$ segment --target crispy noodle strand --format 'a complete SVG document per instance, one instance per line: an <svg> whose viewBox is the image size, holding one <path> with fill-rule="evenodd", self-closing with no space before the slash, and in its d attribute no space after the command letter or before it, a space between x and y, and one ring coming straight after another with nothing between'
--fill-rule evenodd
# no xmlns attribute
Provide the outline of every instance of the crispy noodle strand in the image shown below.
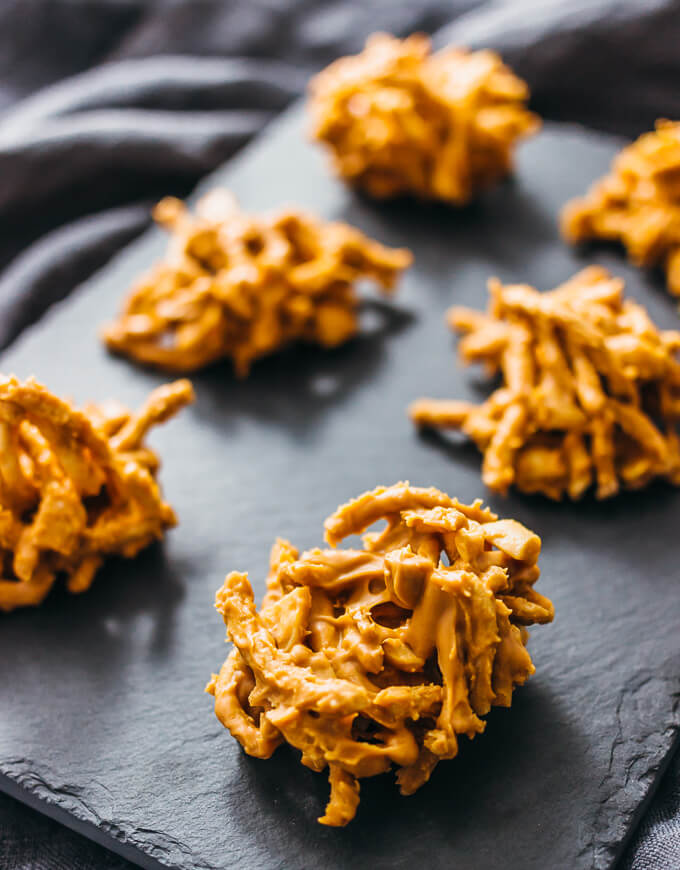
<svg viewBox="0 0 680 870"><path fill-rule="evenodd" d="M156 454L143 444L149 428L168 419L194 398L190 382L180 381L157 388L136 415L114 403L88 406L81 411L51 393L32 378L23 383L12 377L0 378L0 551L3 572L0 581L0 611L41 603L59 576L64 575L69 592L79 593L88 589L106 556L115 554L131 558L177 522L172 508L164 502L155 478L159 463Z"/></svg>
<svg viewBox="0 0 680 870"><path fill-rule="evenodd" d="M615 495L621 488L636 489L659 477L680 485L680 455L677 428L680 417L680 332L658 330L641 305L623 297L623 281L612 277L605 269L592 265L553 291L540 293L528 285L503 285L493 279L490 283L491 300L486 314L455 307L448 312L449 325L462 335L459 354L465 363L482 362L490 373L501 372L503 384L480 406L458 401L422 399L412 405L409 412L416 425L460 430L475 442L484 455L482 477L488 487L504 494L512 484L526 493L540 492L553 499L579 498L593 485L600 500Z"/></svg>
<svg viewBox="0 0 680 870"><path fill-rule="evenodd" d="M574 199L565 206L561 218L563 235L572 243L595 239L601 239L622 242L631 260L638 266L660 265L665 268L669 292L680 297L680 122L658 120L655 131L645 133L617 155L608 174L594 184L583 198Z"/></svg>
<svg viewBox="0 0 680 870"><path fill-rule="evenodd" d="M429 38L419 33L402 40L381 33L370 36L362 53L335 61L312 80L310 91L310 109L313 121L313 135L330 149L335 171L351 184L378 198L407 194L461 205L511 172L515 142L537 130L540 120L524 107L529 95L527 85L502 63L500 56L488 50L472 52L453 46L431 54Z"/></svg>
<svg viewBox="0 0 680 870"><path fill-rule="evenodd" d="M200 200L193 216L177 198L162 199L154 211L155 220L172 234L166 255L132 289L118 318L104 329L103 338L109 348L144 364L173 372L191 372L223 358L231 358L237 375L246 377L254 361L296 341L314 342L326 348L336 347L357 334L359 297L354 286L361 279L372 279L385 293L392 290L401 272L412 262L410 251L385 247L344 223L324 223L313 215L290 209L267 215L246 215L227 191L217 189Z"/></svg>
<svg viewBox="0 0 680 870"><path fill-rule="evenodd" d="M340 827L353 819L359 802L359 778L380 774L396 764L400 792L410 795L428 780L437 762L457 755L459 734L473 737L484 730L484 717L493 705L510 706L514 687L523 683L535 670L526 648L528 624L551 622L554 616L552 603L533 589L539 573L540 538L516 521L499 519L479 502L467 506L435 489L423 489L402 483L377 488L342 506L325 522L326 540L333 546L347 536L361 533L378 520L388 521L383 532L364 534L364 549L314 549L301 554L286 541L279 540L272 549L266 595L258 613L247 574L230 573L215 598L234 648L206 688L215 697L215 714L250 755L267 759L283 741L300 750L302 763L315 771L329 770L331 797L320 823Z"/></svg>

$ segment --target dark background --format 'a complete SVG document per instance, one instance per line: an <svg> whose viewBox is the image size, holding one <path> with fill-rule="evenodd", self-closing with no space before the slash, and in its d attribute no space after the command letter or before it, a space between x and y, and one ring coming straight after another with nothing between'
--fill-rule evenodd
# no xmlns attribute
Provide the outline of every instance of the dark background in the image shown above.
<svg viewBox="0 0 680 870"><path fill-rule="evenodd" d="M656 117L680 118L680 2L676 0L535 0L489 3L466 0L377 0L373 2L274 0L146 2L131 0L0 0L0 347L6 347L19 332L147 226L150 204L164 193L186 194L201 176L231 156L304 89L308 76L338 55L359 50L367 34L380 28L402 35L419 29L434 33L437 46L448 41L497 49L532 88L532 108L547 118L567 121L632 137L651 127ZM6 797L0 795L0 868L123 868L127 863ZM675 757L622 865L636 869L680 867L680 759Z"/></svg>

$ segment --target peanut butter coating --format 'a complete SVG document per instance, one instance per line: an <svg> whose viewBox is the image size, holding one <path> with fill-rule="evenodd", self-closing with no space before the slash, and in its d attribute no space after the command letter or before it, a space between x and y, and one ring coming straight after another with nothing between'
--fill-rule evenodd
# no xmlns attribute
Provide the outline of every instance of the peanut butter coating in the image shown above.
<svg viewBox="0 0 680 870"><path fill-rule="evenodd" d="M680 297L680 122L658 120L655 131L644 134L617 155L608 174L594 184L584 197L572 200L564 208L561 219L563 235L572 243L595 239L601 239L620 242L624 245L632 262L639 266L661 265L665 269L669 292Z"/></svg>
<svg viewBox="0 0 680 870"><path fill-rule="evenodd" d="M103 339L110 349L142 363L172 372L191 372L223 358L231 358L237 376L246 377L254 361L296 341L312 342L330 349L352 338L359 329L357 313L360 300L355 288L356 281L369 278L385 292L392 291L401 272L412 262L410 251L385 247L344 223L326 223L309 214L289 209L268 215L246 215L227 191L216 189L199 201L193 216L178 199L166 198L154 209L155 220L170 231L171 237L167 253L131 291L118 318L103 330Z"/></svg>
<svg viewBox="0 0 680 870"><path fill-rule="evenodd" d="M510 706L514 687L523 683L535 670L526 648L528 625L552 621L553 604L533 589L539 573L540 538L513 520L500 520L479 502L467 506L433 488L424 489L401 483L373 490L344 505L326 520L326 538L333 546L347 536L361 533L378 520L387 521L384 530L363 535L364 549L316 549L301 553L281 539L272 548L266 594L258 613L247 574L230 573L215 598L234 648L206 688L215 696L215 713L249 755L267 759L283 741L300 750L302 763L315 771L329 770L331 796L321 824L343 826L354 817L359 801L359 780L397 767L400 792L410 795L426 782L438 761L456 756L461 733L471 738L485 729L483 717L493 705Z"/></svg>
<svg viewBox="0 0 680 870"><path fill-rule="evenodd" d="M605 269L592 265L553 291L542 293L527 285L502 285L495 279L489 283L491 300L486 313L454 306L447 315L451 328L463 334L459 353L465 363L481 362L490 374L501 373L502 385L480 406L455 400L421 399L411 406L410 415L417 425L461 430L477 444L484 455L482 477L488 487L505 494L511 485L528 493L540 492L554 499L579 498L593 485L600 500L614 495L621 489L636 489L659 477L680 485L680 442L677 435L680 418L680 332L657 329L642 306L623 296L623 281L611 276Z"/></svg>
<svg viewBox="0 0 680 870"><path fill-rule="evenodd" d="M64 575L69 592L80 593L88 589L106 556L116 554L130 559L177 522L172 508L163 500L155 478L159 464L158 457L143 442L149 428L168 419L194 398L190 382L180 381L157 388L136 415L116 403L88 406L80 412L31 379L23 383L11 376L0 380L0 551L4 573L0 581L0 611L40 604L59 577Z"/></svg>
<svg viewBox="0 0 680 870"><path fill-rule="evenodd" d="M313 136L329 148L336 172L349 183L378 198L407 194L464 205L481 190L493 185L512 170L513 148L518 140L536 131L540 120L524 107L529 95L527 85L502 63L500 56L490 51L471 52L453 46L431 54L429 38L419 33L402 40L379 33L369 37L361 54L338 59L314 78L309 89Z"/></svg>

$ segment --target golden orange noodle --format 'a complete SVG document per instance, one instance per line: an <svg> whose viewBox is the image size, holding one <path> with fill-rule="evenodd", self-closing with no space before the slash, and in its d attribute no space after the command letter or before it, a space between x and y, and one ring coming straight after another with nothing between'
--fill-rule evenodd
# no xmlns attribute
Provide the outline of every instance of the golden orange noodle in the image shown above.
<svg viewBox="0 0 680 870"><path fill-rule="evenodd" d="M614 160L610 172L592 186L586 195L567 204L562 213L562 229L567 240L574 243L592 239L601 239L621 242L627 250L631 260L638 266L662 265L666 271L668 288L673 295L680 296L680 122L659 120L655 131L646 133L621 151Z"/></svg>
<svg viewBox="0 0 680 870"><path fill-rule="evenodd" d="M134 556L177 522L172 508L164 502L155 479L159 464L156 454L143 443L149 427L164 422L194 398L190 382L180 381L156 389L136 415L115 403L86 406L81 412L31 379L23 383L11 377L0 379L0 547L3 569L0 581L0 611L41 603L59 576L64 576L70 593L87 591L107 555Z"/></svg>
<svg viewBox="0 0 680 870"><path fill-rule="evenodd" d="M502 383L481 406L461 401L421 399L409 411L417 425L460 430L477 443L484 456L482 477L488 487L504 494L512 484L524 492L539 492L555 499L580 497L594 484L599 499L613 496L622 488L637 489L658 477L680 485L680 445L677 428L680 417L680 332L657 329L642 306L623 297L624 281L611 276L605 269L593 266L582 271L553 291L542 293L527 285L502 285L496 279L489 282L490 302L486 313L454 306L447 315L451 328L464 334L459 351L464 363L482 362L490 374L501 373Z"/></svg>
<svg viewBox="0 0 680 870"><path fill-rule="evenodd" d="M540 538L515 520L500 520L479 501L467 506L434 488L426 489L402 483L377 488L342 506L324 523L330 549L314 549L301 554L287 541L279 540L272 549L266 596L258 613L247 574L231 572L215 598L234 648L206 689L215 696L215 714L250 755L267 759L283 741L300 750L302 763L316 772L328 768L332 796L320 823L342 827L354 817L359 800L359 779L384 772L395 764L401 794L411 794L427 781L438 761L457 755L459 734L472 738L485 729L484 717L493 705L510 706L514 687L523 683L535 670L526 648L528 625L552 621L553 604L533 589L539 573ZM339 541L385 519L385 531L364 534L364 548L333 549Z"/></svg>
<svg viewBox="0 0 680 870"><path fill-rule="evenodd" d="M192 216L178 199L163 199L154 210L155 219L172 233L167 255L132 289L117 320L104 329L103 338L111 349L141 362L172 372L190 372L223 358L232 359L237 376L247 376L253 361L295 341L315 342L326 348L336 347L357 334L359 297L354 284L361 279L372 279L385 293L393 289L401 272L412 262L410 251L385 247L344 223L326 223L309 214L289 209L268 215L249 215L240 210L234 198L225 190L215 190L200 200Z"/></svg>
<svg viewBox="0 0 680 870"><path fill-rule="evenodd" d="M425 199L439 199L458 205L466 204L476 193L496 183L511 171L515 142L538 130L539 118L527 110L528 88L493 51L471 51L451 47L431 54L429 38L419 33L402 40L381 33L370 36L362 53L337 60L315 77L310 85L310 105L314 137L329 148L336 172L351 184L378 198L410 193Z"/></svg>

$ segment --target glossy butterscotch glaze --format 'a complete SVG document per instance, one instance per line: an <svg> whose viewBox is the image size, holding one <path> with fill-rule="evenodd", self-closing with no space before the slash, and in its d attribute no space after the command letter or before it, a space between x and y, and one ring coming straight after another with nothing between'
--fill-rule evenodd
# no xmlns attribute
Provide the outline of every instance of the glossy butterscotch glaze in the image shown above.
<svg viewBox="0 0 680 870"><path fill-rule="evenodd" d="M133 287L118 318L104 329L103 340L113 350L140 362L173 372L191 372L223 358L231 359L237 376L247 375L253 362L295 341L315 343L327 348L338 346L357 334L359 298L355 284L368 278L386 292L392 291L401 272L412 262L408 250L386 248L345 223L328 223L302 211L287 209L272 214L258 215L244 213L229 192L217 189L200 200L193 216L178 199L164 198L155 209L154 218L172 233L166 255Z"/></svg>
<svg viewBox="0 0 680 870"><path fill-rule="evenodd" d="M514 687L523 683L535 670L526 648L528 625L552 621L553 604L533 589L539 574L540 539L515 520L500 520L479 502L466 506L436 489L424 489L401 483L368 492L339 508L324 524L330 549L315 549L300 554L288 541L278 540L272 551L266 594L258 613L247 574L230 573L216 596L216 608L223 614L233 649L209 684L218 717L250 755L267 759L284 740L301 752L301 762L317 772L328 767L332 797L320 822L335 827L353 819L359 800L359 779L398 767L397 779L402 794L411 794L427 781L437 762L457 755L459 734L472 738L485 729L484 716L493 705L510 706ZM363 535L363 549L334 547L347 536L360 533L381 519L387 521L384 530Z"/></svg>
<svg viewBox="0 0 680 870"><path fill-rule="evenodd" d="M467 363L483 362L490 374L501 373L502 385L480 406L460 401L423 399L410 406L411 418L419 425L461 430L475 441L484 455L482 475L487 486L504 494L511 485L526 492L540 492L552 498L579 498L594 484L598 499L613 496L622 488L640 488L658 476L680 485L680 442L677 431L680 420L680 332L657 329L642 306L623 296L624 283L599 266L585 269L553 291L541 293L526 285L502 285L494 279L489 286L491 298L487 313L456 307L448 311L449 326L465 335L460 343L461 358Z"/></svg>
<svg viewBox="0 0 680 870"><path fill-rule="evenodd" d="M566 205L562 214L562 231L567 240L575 243L592 239L601 239L622 242L635 265L644 266L660 265L665 268L669 292L680 297L680 122L659 120L654 131L644 134L617 155L608 174L594 184L584 197L575 199Z"/></svg>
<svg viewBox="0 0 680 870"><path fill-rule="evenodd" d="M139 412L134 414L116 403L86 406L81 412L31 379L23 383L12 377L0 380L0 557L3 568L0 583L0 611L41 603L59 576L64 575L69 592L78 593L88 589L106 556L115 554L131 558L177 522L172 508L163 501L155 476L159 465L158 456L143 443L149 427L165 421L194 398L190 382L180 381L156 389Z"/></svg>
<svg viewBox="0 0 680 870"><path fill-rule="evenodd" d="M491 51L470 51L452 46L431 54L429 38L417 33L403 40L381 33L370 36L362 53L335 61L312 80L309 93L313 135L330 150L335 171L347 182L378 198L407 194L464 205L480 191L496 183L511 171L515 143L539 128L539 118L525 109L529 94L527 86Z"/></svg>

